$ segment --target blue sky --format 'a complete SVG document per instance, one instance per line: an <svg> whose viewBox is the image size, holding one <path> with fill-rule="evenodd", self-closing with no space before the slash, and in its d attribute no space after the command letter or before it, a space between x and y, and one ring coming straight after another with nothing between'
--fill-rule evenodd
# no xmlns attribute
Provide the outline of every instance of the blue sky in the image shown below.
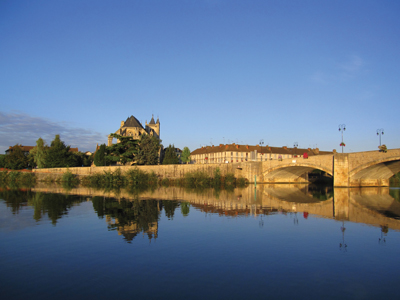
<svg viewBox="0 0 400 300"><path fill-rule="evenodd" d="M344 136L345 152L376 150L379 143L376 130L384 127L382 142L390 148L400 148L399 114L400 110L400 1L235 1L231 0L155 1L73 1L14 1L2 0L0 6L0 154L13 144L33 145L40 136L50 143L57 133L66 143L83 151L94 150L96 143L106 143L108 134L117 130L122 121L133 115L141 122L159 117L161 124L161 136L164 146L172 144L180 148L188 146L192 151L201 146L231 142L254 145L262 139L266 145L292 147L295 141L301 147L318 147L322 150L340 149L341 136L337 125L346 124Z"/></svg>

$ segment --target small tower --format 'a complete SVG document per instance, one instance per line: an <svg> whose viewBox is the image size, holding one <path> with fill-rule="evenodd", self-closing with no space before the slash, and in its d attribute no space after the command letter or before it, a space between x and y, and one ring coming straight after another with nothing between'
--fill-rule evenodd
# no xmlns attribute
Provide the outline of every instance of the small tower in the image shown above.
<svg viewBox="0 0 400 300"><path fill-rule="evenodd" d="M147 125L147 121L146 124L146 131L150 134L151 131L153 131L153 135L160 139L160 123L158 118L156 123L154 120L154 116L153 114L151 120Z"/></svg>

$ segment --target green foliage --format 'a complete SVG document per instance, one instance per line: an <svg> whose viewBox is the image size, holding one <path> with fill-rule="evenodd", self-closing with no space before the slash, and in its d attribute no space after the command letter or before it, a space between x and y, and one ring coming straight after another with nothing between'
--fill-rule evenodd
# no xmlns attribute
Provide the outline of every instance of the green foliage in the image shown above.
<svg viewBox="0 0 400 300"><path fill-rule="evenodd" d="M138 152L136 158L136 164L141 165L157 165L159 162L159 152L161 147L160 143L161 141L157 138L153 136L147 135L142 135L139 142L138 147Z"/></svg>
<svg viewBox="0 0 400 300"><path fill-rule="evenodd" d="M190 207L190 203L188 202L181 202L180 205L182 215L185 217L189 215Z"/></svg>
<svg viewBox="0 0 400 300"><path fill-rule="evenodd" d="M28 186L32 185L36 183L36 178L34 173L26 172L22 172L24 173L20 173L19 179L21 184L25 186L28 185Z"/></svg>
<svg viewBox="0 0 400 300"><path fill-rule="evenodd" d="M2 154L0 154L0 168L5 168L5 161L6 155Z"/></svg>
<svg viewBox="0 0 400 300"><path fill-rule="evenodd" d="M127 181L130 186L148 186L155 185L157 182L157 177L155 173L153 172L149 173L142 171L137 168L129 170L126 174L126 177Z"/></svg>
<svg viewBox="0 0 400 300"><path fill-rule="evenodd" d="M248 185L248 180L246 178L240 177L239 177L236 182L237 187L244 187Z"/></svg>
<svg viewBox="0 0 400 300"><path fill-rule="evenodd" d="M214 172L214 176L213 181L214 188L220 188L222 184L222 178L221 173L219 168L217 167Z"/></svg>
<svg viewBox="0 0 400 300"><path fill-rule="evenodd" d="M124 186L126 182L126 180L125 176L122 175L120 168L119 168L113 172L111 171L104 171L103 180L104 184L107 186Z"/></svg>
<svg viewBox="0 0 400 300"><path fill-rule="evenodd" d="M188 147L184 147L183 151L181 155L181 161L184 163L189 163L190 161L190 151Z"/></svg>
<svg viewBox="0 0 400 300"><path fill-rule="evenodd" d="M165 200L167 201L163 201L164 208L166 217L170 220L172 220L174 216L175 209L179 206L179 202L178 202L174 200Z"/></svg>
<svg viewBox="0 0 400 300"><path fill-rule="evenodd" d="M236 179L233 173L228 173L227 175L226 173L224 180L225 186L235 186L236 183Z"/></svg>
<svg viewBox="0 0 400 300"><path fill-rule="evenodd" d="M185 183L186 187L192 188L199 187L208 187L210 186L211 178L204 172L199 171L195 171L195 172L186 173L185 176Z"/></svg>
<svg viewBox="0 0 400 300"><path fill-rule="evenodd" d="M0 172L0 183L6 185L12 185L16 187L22 186L26 187L27 186L32 186L35 182L36 181L35 174L30 172L24 172L12 171L8 172L4 171L6 172Z"/></svg>
<svg viewBox="0 0 400 300"><path fill-rule="evenodd" d="M64 173L61 178L61 181L65 183L74 185L79 183L79 179L73 174L68 169L67 172Z"/></svg>
<svg viewBox="0 0 400 300"><path fill-rule="evenodd" d="M137 200L133 201L126 201L122 200L118 201L116 199L100 197L93 197L92 199L93 207L99 218L103 218L106 216L116 221L110 222L108 226L108 230L114 230L123 229L129 226L136 228L137 232L136 234L128 233L124 230L121 231L122 234L127 241L127 242L131 242L138 232L142 231L142 232L147 234L148 238L151 239L155 233L150 226L153 224L158 222L160 215L159 207L162 207L162 201L152 200L141 201Z"/></svg>
<svg viewBox="0 0 400 300"><path fill-rule="evenodd" d="M165 187L168 187L170 184L170 180L167 178L163 178L161 181L161 185Z"/></svg>
<svg viewBox="0 0 400 300"><path fill-rule="evenodd" d="M110 134L110 136L118 139L120 142L106 148L107 152L106 159L107 162L117 163L118 162L124 165L128 163L132 164L135 160L135 158L138 152L138 141L129 136L122 136L115 134Z"/></svg>
<svg viewBox="0 0 400 300"><path fill-rule="evenodd" d="M104 144L103 143L95 153L94 158L94 164L97 166L104 166L106 165L106 161L105 157L106 153L106 145Z"/></svg>
<svg viewBox="0 0 400 300"><path fill-rule="evenodd" d="M93 156L91 155L86 155L86 154L79 151L80 152L74 152L71 154L75 156L76 163L77 161L78 166L91 166L91 165L93 161Z"/></svg>
<svg viewBox="0 0 400 300"><path fill-rule="evenodd" d="M51 142L51 146L48 149L45 158L45 165L47 168L51 168L72 167L79 166L79 162L77 158L74 154L70 152L70 146L66 146L64 142L60 140L60 136L56 135L54 140Z"/></svg>
<svg viewBox="0 0 400 300"><path fill-rule="evenodd" d="M165 153L164 157L163 162L164 165L171 164L179 164L179 159L175 152L175 149L174 145L169 145L168 148L165 149Z"/></svg>
<svg viewBox="0 0 400 300"><path fill-rule="evenodd" d="M400 172L398 172L389 179L390 186L400 186Z"/></svg>
<svg viewBox="0 0 400 300"><path fill-rule="evenodd" d="M30 151L29 158L33 160L35 166L36 166L39 168L43 168L45 167L45 163L46 151L47 145L45 145L45 141L41 138L39 138L36 142L36 146L32 149Z"/></svg>
<svg viewBox="0 0 400 300"><path fill-rule="evenodd" d="M15 145L13 149L5 158L5 168L15 170L19 170L27 168L29 164L29 160L20 147L20 145Z"/></svg>

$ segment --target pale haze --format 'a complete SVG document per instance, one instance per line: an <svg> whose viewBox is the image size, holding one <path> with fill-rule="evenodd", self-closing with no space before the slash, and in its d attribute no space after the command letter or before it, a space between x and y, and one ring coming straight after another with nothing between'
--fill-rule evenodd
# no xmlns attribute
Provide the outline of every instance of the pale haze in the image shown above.
<svg viewBox="0 0 400 300"><path fill-rule="evenodd" d="M263 139L264 145L292 147L295 142L302 148L315 147L325 151L340 150L341 135L338 129L339 124L347 124L344 134L345 152L378 150L379 140L376 130L383 128L382 142L390 149L400 147L400 54L400 1L210 1L100 1L21 1L2 0L0 6L0 154L14 144L33 145L40 136L49 144L57 133L65 143L82 151L94 151L96 144L107 143L107 135L117 130L122 122L133 114L143 125L153 117L161 122L161 138L164 146L189 147L192 151L203 145L234 143L255 145Z"/></svg>

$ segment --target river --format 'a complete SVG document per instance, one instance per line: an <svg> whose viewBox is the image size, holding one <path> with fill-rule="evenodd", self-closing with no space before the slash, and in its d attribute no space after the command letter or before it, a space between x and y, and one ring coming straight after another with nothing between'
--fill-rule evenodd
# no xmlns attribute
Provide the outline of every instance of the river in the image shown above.
<svg viewBox="0 0 400 300"><path fill-rule="evenodd" d="M247 188L217 191L212 189L196 191L173 187L163 187L139 193L131 190L108 191L85 188L66 189L58 185L39 185L28 189L0 189L0 290L3 299L240 299L339 299L363 299L394 298L398 296L397 285L400 279L400 213L399 188L373 188L349 189L315 188L305 185L251 185Z"/></svg>

